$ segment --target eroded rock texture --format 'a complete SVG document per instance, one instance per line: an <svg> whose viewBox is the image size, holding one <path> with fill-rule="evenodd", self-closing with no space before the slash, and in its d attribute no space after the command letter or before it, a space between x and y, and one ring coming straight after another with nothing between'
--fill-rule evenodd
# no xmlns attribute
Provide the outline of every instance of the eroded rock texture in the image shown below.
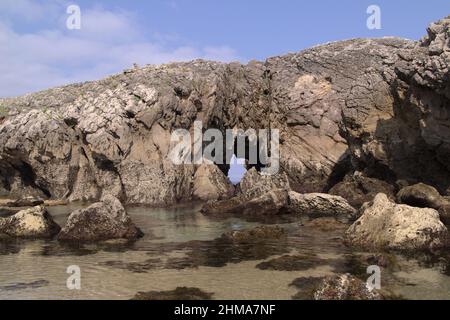
<svg viewBox="0 0 450 320"><path fill-rule="evenodd" d="M64 227L58 235L58 240L62 241L81 242L86 242L103 241L117 239L135 240L143 236L142 231L135 226L130 217L118 199L110 195L105 195L100 202L95 203L85 209L80 209L71 213Z"/></svg>
<svg viewBox="0 0 450 320"><path fill-rule="evenodd" d="M417 250L423 250L441 248L447 246L449 237L448 231L444 224L440 221L439 213L435 210L430 208L419 208L401 204L396 204L388 199L385 194L378 194L371 203L366 203L362 209L362 216L346 231L345 238L346 243L352 246L371 250L372 249Z"/></svg>
<svg viewBox="0 0 450 320"><path fill-rule="evenodd" d="M52 217L43 206L38 206L20 211L14 215L6 218L0 218L0 239L17 238L48 239L56 235L61 229L59 225L54 221Z"/></svg>
<svg viewBox="0 0 450 320"><path fill-rule="evenodd" d="M448 164L449 146L448 106L449 96L448 67L449 63L448 18L430 26L428 37L418 42L394 38L349 40L322 45L294 54L271 58L264 62L236 63L227 64L205 61L195 61L131 69L100 81L78 84L49 90L12 99L1 99L0 104L10 112L0 120L0 194L17 197L35 196L76 200L98 200L105 194L111 194L128 204L166 205L195 198L211 198L203 189L199 192L194 181L201 175L198 165L175 165L169 160L170 136L175 129L185 128L192 132L194 120L202 121L204 129L215 128L223 132L227 129L280 129L281 171L285 173L293 190L302 193L327 191L350 171L359 170L369 176L392 182L398 179L419 180L437 187L442 192L446 190L450 181ZM222 172L227 173L228 165L219 165Z"/></svg>
<svg viewBox="0 0 450 320"><path fill-rule="evenodd" d="M449 32L450 16L428 27L428 36L409 49L397 51L397 58L391 61L393 68L383 71L364 72L360 76L359 85L354 87L343 109L343 130L349 144L354 164L368 174L390 181L403 179L411 183L422 182L435 186L442 192L448 192L450 181L449 153L450 147L449 104L450 92L449 71L450 59Z"/></svg>

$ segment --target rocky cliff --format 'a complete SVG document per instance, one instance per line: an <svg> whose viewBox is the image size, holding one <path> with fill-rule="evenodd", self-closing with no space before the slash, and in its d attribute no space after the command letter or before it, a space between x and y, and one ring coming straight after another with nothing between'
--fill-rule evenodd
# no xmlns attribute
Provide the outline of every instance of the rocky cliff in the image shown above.
<svg viewBox="0 0 450 320"><path fill-rule="evenodd" d="M245 65L238 63L225 64L201 60L131 69L103 80L67 86L10 99L0 99L0 193L14 197L29 195L76 200L98 200L107 192L130 204L166 205L195 198L194 189L205 188L202 181L208 181L204 174L195 174L199 167L194 165L175 166L169 159L171 131L182 128L192 130L194 121L201 120L205 128L230 129L275 128L280 130L281 169L288 177L292 189L299 192L325 192L354 170L363 171L366 175L392 182L399 179L424 181L446 191L450 183L450 167L447 160L450 152L449 89L449 17L430 26L427 37L417 42L398 38L358 39L326 44L294 54L271 58L263 62L253 61ZM213 170L215 176L211 181L225 181ZM227 165L220 165L222 172L227 173Z"/></svg>

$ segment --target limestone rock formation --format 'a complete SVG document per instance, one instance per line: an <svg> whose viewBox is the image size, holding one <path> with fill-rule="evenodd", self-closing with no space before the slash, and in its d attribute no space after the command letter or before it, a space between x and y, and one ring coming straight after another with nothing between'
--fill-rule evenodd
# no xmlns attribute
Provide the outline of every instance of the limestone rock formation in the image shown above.
<svg viewBox="0 0 450 320"><path fill-rule="evenodd" d="M350 205L343 197L319 193L302 194L292 191L289 194L289 212L309 216L313 218L324 217L334 217L338 219L356 219L357 210Z"/></svg>
<svg viewBox="0 0 450 320"><path fill-rule="evenodd" d="M350 168L349 155L346 142L339 132L342 110L348 104L347 99L361 82L361 75L373 75L372 84L382 80L380 73L395 77L394 64L399 58L399 52L408 52L415 47L415 42L393 38L389 39L367 40L361 39L325 44L294 54L271 58L264 62L253 61L245 65L237 63L226 64L200 60L132 69L99 81L76 84L9 99L0 99L0 104L8 110L8 115L2 118L0 125L0 192L14 198L31 195L60 199L97 201L105 194L112 194L125 203L134 204L168 205L197 197L194 191L195 165L174 165L169 158L171 132L177 129L192 130L194 121L202 121L204 129L215 128L223 132L227 129L280 129L280 168L287 176L293 190L300 192L322 192L341 179ZM376 93L381 101L388 91L382 90ZM218 165L225 174L228 165ZM357 103L370 104L370 98Z"/></svg>
<svg viewBox="0 0 450 320"><path fill-rule="evenodd" d="M194 175L193 198L203 200L221 200L231 198L234 194L234 187L228 178L224 174L215 164L211 163L207 163L199 166Z"/></svg>
<svg viewBox="0 0 450 320"><path fill-rule="evenodd" d="M448 245L449 234L447 229L439 218L439 214L436 210L429 208L418 208L400 204L396 204L388 199L385 194L378 194L375 198L372 203L366 203L362 209L363 211L362 216L346 231L345 238L346 243L352 246L368 249L422 250L432 249L444 247Z"/></svg>
<svg viewBox="0 0 450 320"><path fill-rule="evenodd" d="M98 241L102 241L114 239L128 239L133 240L142 237L143 233L134 224L118 199L110 195L106 195L101 200L101 202L95 203L87 208L74 211L69 217L64 227L58 235L58 240L63 241L89 242Z"/></svg>
<svg viewBox="0 0 450 320"><path fill-rule="evenodd" d="M5 238L23 238L44 239L51 238L57 234L60 230L59 224L55 223L52 217L43 206L38 206L20 211L14 215L6 218L0 218L0 239Z"/></svg>
<svg viewBox="0 0 450 320"><path fill-rule="evenodd" d="M448 105L450 101L450 81L449 77L450 55L449 38L450 16L431 25L428 30L428 36L408 49L398 51L398 59L388 59L392 68L383 70L375 69L361 73L349 94L343 112L342 132L348 143L354 165L369 175L389 181L404 180L415 182L421 182L434 186L442 193L447 192L450 185L450 169L448 159L450 152L449 138L450 134Z"/></svg>
<svg viewBox="0 0 450 320"><path fill-rule="evenodd" d="M0 194L14 198L33 196L61 199L97 201L105 194L112 194L125 203L134 204L168 205L197 198L216 198L197 188L204 170L196 165L176 165L170 160L171 134L175 129L185 129L192 133L194 121L201 121L204 129L212 128L224 133L228 129L280 129L280 173L287 176L291 189L300 193L326 192L347 175L360 170L366 177L385 181L392 185L398 180L429 183L444 194L450 186L448 105L449 101L449 17L429 26L427 37L418 42L395 38L348 40L321 45L296 53L270 58L263 62L253 61L245 65L236 62L227 64L200 60L131 69L103 80L66 86L10 99L0 99L0 105L8 112L0 120ZM373 190L366 190L354 199L348 199L355 207L374 195ZM342 197L345 184L331 190ZM225 175L229 166L218 162L218 166ZM250 165L260 169L263 163Z"/></svg>

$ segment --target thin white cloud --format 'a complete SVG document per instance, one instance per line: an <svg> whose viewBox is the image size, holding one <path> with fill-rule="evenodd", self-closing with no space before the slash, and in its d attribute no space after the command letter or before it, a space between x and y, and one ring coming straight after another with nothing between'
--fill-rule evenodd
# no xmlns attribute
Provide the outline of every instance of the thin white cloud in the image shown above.
<svg viewBox="0 0 450 320"><path fill-rule="evenodd" d="M0 24L0 97L14 96L55 86L76 82L98 79L130 67L135 63L140 65L164 63L174 61L184 61L199 58L223 61L239 60L236 51L226 46L215 47L207 46L198 48L191 46L168 46L166 42L157 38L150 40L136 23L132 13L119 11L110 11L100 8L82 10L82 30L66 30L62 19L66 16L65 8L60 6L60 16L57 27L31 32L18 32L15 26L19 25L23 19L39 19L40 15L46 10L47 6L39 6L37 2L33 4L32 14L13 7L10 0L1 0L0 9L4 9L2 16L7 12L17 16L6 23ZM22 8L27 8L28 0L13 0L19 1ZM54 0L51 4L59 3L59 0Z"/></svg>

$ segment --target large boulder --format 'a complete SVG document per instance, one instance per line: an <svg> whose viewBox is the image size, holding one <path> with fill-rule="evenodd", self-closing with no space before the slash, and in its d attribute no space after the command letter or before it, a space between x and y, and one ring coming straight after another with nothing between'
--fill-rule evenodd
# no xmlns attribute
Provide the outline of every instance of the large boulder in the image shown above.
<svg viewBox="0 0 450 320"><path fill-rule="evenodd" d="M20 211L13 215L6 218L0 218L0 238L41 238L45 239L54 237L60 230L59 225L54 221L52 217L43 206L38 206Z"/></svg>
<svg viewBox="0 0 450 320"><path fill-rule="evenodd" d="M345 275L340 275L325 277L315 290L313 296L314 300L383 300L383 296L375 289L371 290L365 282L349 274L343 274Z"/></svg>
<svg viewBox="0 0 450 320"><path fill-rule="evenodd" d="M206 163L199 166L196 171L194 176L193 197L194 199L207 200L220 200L227 199L233 196L234 192L234 187L228 178L224 174L215 164L211 163Z"/></svg>
<svg viewBox="0 0 450 320"><path fill-rule="evenodd" d="M306 215L314 218L325 217L331 217L347 219L352 219L356 218L357 210L350 205L343 197L320 193L302 194L293 191L289 191L289 211L297 214Z"/></svg>
<svg viewBox="0 0 450 320"><path fill-rule="evenodd" d="M87 208L74 211L70 215L64 227L58 235L58 240L63 241L78 241L83 242L102 241L114 239L125 239L134 240L143 236L143 232L136 227L118 199L110 195L107 195L102 198L101 202L95 203Z"/></svg>
<svg viewBox="0 0 450 320"><path fill-rule="evenodd" d="M362 216L345 232L345 242L349 245L369 249L422 250L439 248L444 247L448 244L448 231L444 224L439 220L439 214L436 210L429 208L417 208L395 203L389 200L385 194L378 194L372 202L364 205L362 209Z"/></svg>
<svg viewBox="0 0 450 320"><path fill-rule="evenodd" d="M439 209L445 202L443 198L439 192L434 187L427 185L423 183L419 183L414 185L405 187L400 190L397 194L397 198L398 202L412 206L426 208L430 208Z"/></svg>

